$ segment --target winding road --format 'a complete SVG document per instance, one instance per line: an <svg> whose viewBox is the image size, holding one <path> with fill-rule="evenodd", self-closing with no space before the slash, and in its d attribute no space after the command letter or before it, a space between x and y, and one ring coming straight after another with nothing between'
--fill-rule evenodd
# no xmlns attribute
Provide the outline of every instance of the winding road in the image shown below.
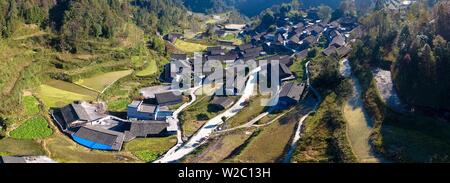
<svg viewBox="0 0 450 183"><path fill-rule="evenodd" d="M245 107L244 103L251 97L255 89L257 82L257 75L261 68L262 67L257 68L252 70L249 75L245 88L241 97L231 108L227 110L223 113L215 117L210 120L194 135L185 143L180 145L177 145L166 153L163 157L153 162L156 163L167 163L176 162L180 159L192 152L197 148L204 143L207 138L216 130L218 126L223 123L222 117L227 119L232 117L238 113L242 109Z"/></svg>

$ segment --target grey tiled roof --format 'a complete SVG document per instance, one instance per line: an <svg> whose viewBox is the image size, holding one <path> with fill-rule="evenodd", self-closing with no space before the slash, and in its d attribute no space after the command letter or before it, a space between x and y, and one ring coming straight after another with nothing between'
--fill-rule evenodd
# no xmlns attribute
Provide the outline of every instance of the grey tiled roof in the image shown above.
<svg viewBox="0 0 450 183"><path fill-rule="evenodd" d="M3 156L1 157L0 158L0 163L26 163L25 158L21 157L9 156Z"/></svg>
<svg viewBox="0 0 450 183"><path fill-rule="evenodd" d="M166 93L161 93L155 94L155 96L157 103L161 105L167 103L176 102L178 103L182 101L181 95L176 95L172 92L164 92Z"/></svg>
<svg viewBox="0 0 450 183"><path fill-rule="evenodd" d="M280 99L282 97L287 97L292 99L298 101L300 100L305 88L305 84L304 83L298 84L291 82L283 84L283 85L279 95Z"/></svg>
<svg viewBox="0 0 450 183"><path fill-rule="evenodd" d="M135 137L146 137L150 135L158 135L165 131L166 129L169 125L167 122L163 121L132 121L131 125L130 130L126 136L130 136L126 138Z"/></svg>
<svg viewBox="0 0 450 183"><path fill-rule="evenodd" d="M234 102L234 100L232 98L228 97L218 97L216 96L210 103L210 104L219 106L225 109L226 108L230 107Z"/></svg>
<svg viewBox="0 0 450 183"><path fill-rule="evenodd" d="M84 126L86 127L81 127L74 135L80 138L86 139L96 143L103 144L111 146L113 150L120 150L122 146L124 138L124 134L119 132L104 129L91 126L88 127Z"/></svg>

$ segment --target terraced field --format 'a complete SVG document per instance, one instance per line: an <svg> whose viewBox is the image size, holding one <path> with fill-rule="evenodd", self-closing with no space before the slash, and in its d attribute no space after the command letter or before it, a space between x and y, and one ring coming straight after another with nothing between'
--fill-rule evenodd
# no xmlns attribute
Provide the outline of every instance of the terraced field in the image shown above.
<svg viewBox="0 0 450 183"><path fill-rule="evenodd" d="M58 88L45 84L42 84L37 90L37 94L42 101L44 102L45 106L50 108L53 107L61 107L74 101L79 100L93 100L96 98L93 96L86 95L79 93L66 90L65 90Z"/></svg>
<svg viewBox="0 0 450 183"><path fill-rule="evenodd" d="M147 65L144 69L136 73L136 76L141 77L150 76L154 74L158 71L157 65L155 60L151 59Z"/></svg>
<svg viewBox="0 0 450 183"><path fill-rule="evenodd" d="M47 137L51 135L53 131L49 128L47 120L41 116L37 116L32 118L28 120L23 124L14 130L10 133L11 137L18 139L38 139Z"/></svg>
<svg viewBox="0 0 450 183"><path fill-rule="evenodd" d="M201 44L188 42L181 40L178 39L174 44L177 48L178 49L184 52L189 53L200 52L206 50L207 46Z"/></svg>
<svg viewBox="0 0 450 183"><path fill-rule="evenodd" d="M124 71L120 71L110 72L98 75L88 78L82 79L78 81L74 82L77 84L93 90L96 91L101 92L109 86L118 80L126 76L130 75L133 71L134 70L122 70Z"/></svg>

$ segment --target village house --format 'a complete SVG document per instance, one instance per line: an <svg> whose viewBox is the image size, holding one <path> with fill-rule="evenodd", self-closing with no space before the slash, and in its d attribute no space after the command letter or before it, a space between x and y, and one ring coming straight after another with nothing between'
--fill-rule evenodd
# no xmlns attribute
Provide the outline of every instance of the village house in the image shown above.
<svg viewBox="0 0 450 183"><path fill-rule="evenodd" d="M104 150L112 150L117 151L121 150L124 140L124 135L123 133L105 129L93 126L83 126L75 133L71 134L73 140L82 145L91 149Z"/></svg>
<svg viewBox="0 0 450 183"><path fill-rule="evenodd" d="M167 110L169 109L154 104L150 104L146 103L143 101L133 101L132 103L128 105L127 109L127 113L128 119L137 120L165 120L167 117L172 115L173 111Z"/></svg>
<svg viewBox="0 0 450 183"><path fill-rule="evenodd" d="M131 125L129 131L125 131L124 136L125 134L125 141L130 141L135 139L136 138L159 137L164 136L171 134L172 134L177 131L168 131L169 124L165 121L146 120L143 120L139 121L131 121Z"/></svg>
<svg viewBox="0 0 450 183"><path fill-rule="evenodd" d="M223 26L225 31L234 32L238 32L243 31L246 26L245 24L226 24Z"/></svg>
<svg viewBox="0 0 450 183"><path fill-rule="evenodd" d="M177 75L181 74L184 71L182 70L187 68L187 69L191 70L193 69L192 65L189 61L189 59L186 54L172 54L169 64L164 65L163 71L160 77L161 82L170 83L175 79L177 79Z"/></svg>
<svg viewBox="0 0 450 183"><path fill-rule="evenodd" d="M183 39L184 37L184 35L179 33L171 33L167 34L165 37L164 35L164 39L172 43L176 43L174 42L178 39Z"/></svg>
<svg viewBox="0 0 450 183"><path fill-rule="evenodd" d="M277 106L282 108L286 108L288 107L296 104L303 99L303 95L305 91L306 87L305 83L298 84L293 82L289 82L287 83L283 83L281 90L279 94L279 98Z"/></svg>
<svg viewBox="0 0 450 183"><path fill-rule="evenodd" d="M54 111L54 114L60 119L56 121L60 128L64 131L71 131L76 128L84 125L88 123L92 123L107 118L106 111L106 103L90 103L83 101L77 101L73 103L63 107L58 110Z"/></svg>
<svg viewBox="0 0 450 183"><path fill-rule="evenodd" d="M234 102L234 100L232 98L223 96L215 96L211 102L209 104L210 107L217 111L220 111L228 108L232 106Z"/></svg>
<svg viewBox="0 0 450 183"><path fill-rule="evenodd" d="M158 105L161 106L165 106L174 105L182 102L182 96L171 91L167 91L169 92L159 93L155 94L155 98Z"/></svg>

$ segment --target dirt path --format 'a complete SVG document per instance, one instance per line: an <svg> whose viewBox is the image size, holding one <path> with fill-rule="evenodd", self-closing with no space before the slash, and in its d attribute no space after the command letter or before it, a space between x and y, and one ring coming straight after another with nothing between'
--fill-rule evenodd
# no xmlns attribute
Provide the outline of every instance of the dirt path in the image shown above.
<svg viewBox="0 0 450 183"><path fill-rule="evenodd" d="M354 93L343 106L343 115L347 123L347 136L353 151L356 156L360 162L370 162L372 163L377 162L381 160L374 156L373 151L369 142L369 139L372 133L373 123L372 121L363 107L363 102L361 99L361 88L360 84L354 76L352 76L352 80L353 88Z"/></svg>

